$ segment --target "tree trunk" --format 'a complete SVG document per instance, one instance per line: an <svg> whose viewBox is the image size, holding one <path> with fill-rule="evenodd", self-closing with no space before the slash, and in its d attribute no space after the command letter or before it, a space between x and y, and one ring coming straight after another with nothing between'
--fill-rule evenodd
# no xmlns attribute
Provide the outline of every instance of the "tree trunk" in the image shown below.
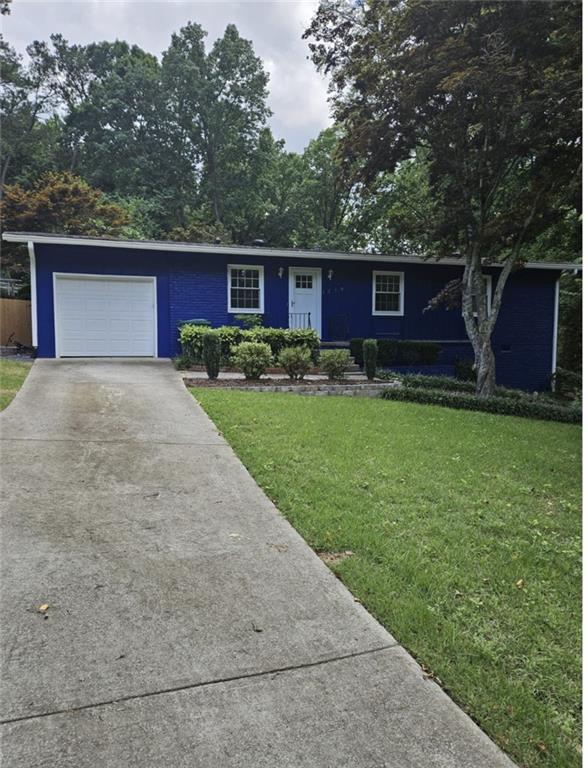
<svg viewBox="0 0 588 768"><path fill-rule="evenodd" d="M6 184L6 178L8 173L8 169L10 164L11 156L12 155L8 154L3 164L0 177L0 200L3 196L4 191Z"/></svg>
<svg viewBox="0 0 588 768"><path fill-rule="evenodd" d="M480 346L476 358L476 373L477 377L476 388L477 397L484 398L494 395L496 386L495 363L495 358L491 343L491 339L489 338L480 342Z"/></svg>

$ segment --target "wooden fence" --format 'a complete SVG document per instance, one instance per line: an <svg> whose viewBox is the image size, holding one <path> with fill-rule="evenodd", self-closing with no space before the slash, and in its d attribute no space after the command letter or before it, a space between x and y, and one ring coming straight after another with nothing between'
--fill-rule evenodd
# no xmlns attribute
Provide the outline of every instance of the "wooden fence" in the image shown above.
<svg viewBox="0 0 588 768"><path fill-rule="evenodd" d="M0 345L4 346L9 344L11 345L17 342L30 347L32 343L31 318L31 302L26 300L7 298L0 298Z"/></svg>

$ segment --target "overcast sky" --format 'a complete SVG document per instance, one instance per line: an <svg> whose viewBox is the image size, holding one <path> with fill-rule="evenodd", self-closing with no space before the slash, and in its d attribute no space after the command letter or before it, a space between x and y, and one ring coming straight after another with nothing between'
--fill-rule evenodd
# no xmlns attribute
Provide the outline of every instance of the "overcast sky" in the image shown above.
<svg viewBox="0 0 588 768"><path fill-rule="evenodd" d="M33 39L48 40L51 33L60 32L72 43L88 43L93 41L123 39L159 56L168 47L171 34L189 21L199 22L208 33L208 45L222 34L228 23L235 23L242 36L253 41L256 54L261 57L270 76L269 91L269 104L274 114L270 122L275 138L284 138L288 149L299 151L329 123L329 112L326 95L326 83L308 59L308 48L301 36L313 14L318 0L288 0L227 2L223 0L212 0L189 2L170 0L65 0L61 2L49 2L45 0L13 0L11 16L2 18L3 35L21 53Z"/></svg>

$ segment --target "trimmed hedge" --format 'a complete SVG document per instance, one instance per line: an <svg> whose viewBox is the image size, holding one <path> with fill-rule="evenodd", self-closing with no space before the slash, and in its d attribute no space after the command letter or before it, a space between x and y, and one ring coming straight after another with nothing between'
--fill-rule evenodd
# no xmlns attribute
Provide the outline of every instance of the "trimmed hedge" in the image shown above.
<svg viewBox="0 0 588 768"><path fill-rule="evenodd" d="M383 367L395 365L435 365L439 359L441 348L439 344L432 342L410 341L387 339L377 339L378 348L377 365ZM364 366L363 344L364 338L355 338L350 340L350 351L356 363L362 367Z"/></svg>
<svg viewBox="0 0 588 768"><path fill-rule="evenodd" d="M449 391L457 393L464 393L475 394L476 390L476 383L446 376L430 376L419 374L400 374L392 372L380 372L379 378L400 380L406 386L413 388L431 389ZM495 394L496 397L518 399L530 397L527 393L521 390L509 389L502 387L496 387Z"/></svg>
<svg viewBox="0 0 588 768"><path fill-rule="evenodd" d="M210 330L209 332L203 335L203 359L209 379L214 379L218 378L221 358L221 348L219 336Z"/></svg>
<svg viewBox="0 0 588 768"><path fill-rule="evenodd" d="M363 356L365 372L367 377L370 381L375 378L377 366L378 344L377 340L373 339L365 339L363 343Z"/></svg>
<svg viewBox="0 0 588 768"><path fill-rule="evenodd" d="M383 399L433 405L438 405L458 409L508 415L569 423L580 423L582 418L581 409L567 406L555 405L534 399L494 397L481 399L472 394L465 393L452 393L444 391L413 387L391 388L383 391L381 396Z"/></svg>
<svg viewBox="0 0 588 768"><path fill-rule="evenodd" d="M273 358L277 358L282 349L289 347L302 346L309 350L313 361L316 365L319 357L320 340L316 332L311 329L289 329L265 327L257 327L246 329L235 326L224 326L214 329L188 324L181 325L179 339L182 346L182 355L193 363L201 363L203 351L202 345L204 333L216 333L220 337L221 351L221 360L224 365L231 363L232 348L243 342L263 343L270 346Z"/></svg>

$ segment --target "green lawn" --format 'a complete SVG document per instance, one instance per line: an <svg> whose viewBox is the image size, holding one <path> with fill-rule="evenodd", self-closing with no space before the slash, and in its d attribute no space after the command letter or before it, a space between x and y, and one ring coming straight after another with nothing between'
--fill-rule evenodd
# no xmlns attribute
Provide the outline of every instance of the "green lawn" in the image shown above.
<svg viewBox="0 0 588 768"><path fill-rule="evenodd" d="M332 566L347 586L482 727L522 766L580 766L581 606L581 526L580 495L581 429L576 426L379 400L194 389L194 393L270 498L315 550L352 551L356 554Z"/></svg>
<svg viewBox="0 0 588 768"><path fill-rule="evenodd" d="M10 360L10 358L0 358L0 411L6 408L10 403L22 385L31 367L31 363L27 362Z"/></svg>

